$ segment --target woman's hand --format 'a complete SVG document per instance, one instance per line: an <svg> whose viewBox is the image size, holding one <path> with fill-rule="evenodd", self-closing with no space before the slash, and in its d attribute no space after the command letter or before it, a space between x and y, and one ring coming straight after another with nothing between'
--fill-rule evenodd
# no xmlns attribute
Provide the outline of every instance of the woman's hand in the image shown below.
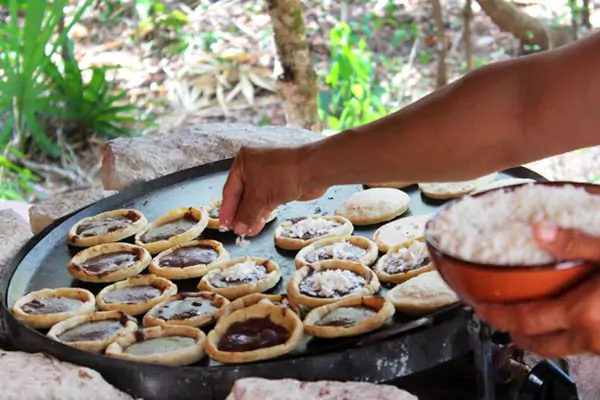
<svg viewBox="0 0 600 400"><path fill-rule="evenodd" d="M249 148L243 147L239 152L230 171L223 190L223 198L220 214L220 224L229 229L233 229L237 235L255 235L264 227L263 222L276 207L287 202L297 200L311 200L321 196L326 192L327 187L316 187L312 178L315 172L309 160L311 146L302 146L291 148Z"/></svg>
<svg viewBox="0 0 600 400"><path fill-rule="evenodd" d="M509 332L514 343L523 349L532 351L546 358L555 358L587 352L600 353L600 274L596 274L573 289L555 299L510 305L481 304L474 306L478 315L498 330ZM534 227L534 234L541 247L563 259L582 259L600 262L600 238L586 236L575 230L562 229L556 226L544 223Z"/></svg>

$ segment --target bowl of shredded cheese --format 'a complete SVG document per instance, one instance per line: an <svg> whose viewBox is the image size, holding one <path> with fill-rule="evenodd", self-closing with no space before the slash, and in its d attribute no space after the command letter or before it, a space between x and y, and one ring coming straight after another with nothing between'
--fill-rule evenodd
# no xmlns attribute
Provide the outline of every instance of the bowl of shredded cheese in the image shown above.
<svg viewBox="0 0 600 400"><path fill-rule="evenodd" d="M575 229L586 235L600 237L600 185L574 182L533 182L515 186L497 188L458 199L447 204L426 224L425 235L430 255L436 267L449 286L467 303L494 302L511 302L536 300L558 295L578 283L598 268L583 260L560 260L540 246L533 235L533 225L542 222L550 222L564 228Z"/></svg>

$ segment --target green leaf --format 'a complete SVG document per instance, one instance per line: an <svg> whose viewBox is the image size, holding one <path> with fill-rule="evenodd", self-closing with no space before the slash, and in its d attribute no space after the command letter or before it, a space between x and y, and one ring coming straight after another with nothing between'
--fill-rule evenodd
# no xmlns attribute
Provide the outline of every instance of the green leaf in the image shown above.
<svg viewBox="0 0 600 400"><path fill-rule="evenodd" d="M391 42L393 47L397 47L400 43L406 39L408 35L404 29L397 29L394 33L393 37L392 38L392 42Z"/></svg>
<svg viewBox="0 0 600 400"><path fill-rule="evenodd" d="M99 68L95 67L97 68L92 68L92 77L86 88L86 92L94 95L94 99L98 98L102 92L104 87L106 84L106 79L105 72L106 72L103 68Z"/></svg>
<svg viewBox="0 0 600 400"><path fill-rule="evenodd" d="M327 123L330 129L333 130L337 131L341 130L341 124L339 119L334 116L331 116L327 117Z"/></svg>
<svg viewBox="0 0 600 400"><path fill-rule="evenodd" d="M82 73L76 60L77 59L71 59L70 61L66 62L64 66L65 70L65 79L70 91L73 96L78 98L78 100L81 99L81 95L84 87L83 82Z"/></svg>
<svg viewBox="0 0 600 400"><path fill-rule="evenodd" d="M14 125L15 121L14 114L10 113L7 118L4 122L2 129L0 133L0 148L4 149L7 145L12 137L13 133Z"/></svg>
<svg viewBox="0 0 600 400"><path fill-rule="evenodd" d="M351 86L351 90L353 94L357 99L362 100L364 96L365 92L364 88L362 85L358 84L355 84Z"/></svg>
<svg viewBox="0 0 600 400"><path fill-rule="evenodd" d="M335 87L338 85L339 81L340 70L340 66L339 62L334 61L332 65L329 73L325 80L328 85Z"/></svg>

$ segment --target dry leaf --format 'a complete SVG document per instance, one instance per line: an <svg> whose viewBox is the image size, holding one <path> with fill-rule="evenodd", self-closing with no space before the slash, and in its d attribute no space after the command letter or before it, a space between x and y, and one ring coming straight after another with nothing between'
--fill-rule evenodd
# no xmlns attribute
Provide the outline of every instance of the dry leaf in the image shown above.
<svg viewBox="0 0 600 400"><path fill-rule="evenodd" d="M222 109L225 114L225 116L229 116L229 112L227 106L224 96L224 93L223 86L218 84L216 87L216 94L217 100Z"/></svg>
<svg viewBox="0 0 600 400"><path fill-rule="evenodd" d="M239 84L241 84L242 92L247 102L252 106L254 105L254 87L252 83L248 77L249 70L242 66L240 69L240 77L239 75L240 80Z"/></svg>

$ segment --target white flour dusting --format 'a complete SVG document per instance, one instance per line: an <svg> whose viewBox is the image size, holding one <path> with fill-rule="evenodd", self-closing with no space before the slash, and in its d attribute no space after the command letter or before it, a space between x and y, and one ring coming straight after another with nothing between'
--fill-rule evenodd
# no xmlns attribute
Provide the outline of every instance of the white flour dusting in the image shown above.
<svg viewBox="0 0 600 400"><path fill-rule="evenodd" d="M503 265L540 264L554 261L553 256L538 246L533 235L532 224L545 221L554 223L565 228L574 228L593 236L600 236L600 195L589 194L585 189L569 185L561 187L529 184L512 190L499 190L480 197L467 196L439 214L434 220L430 232L442 249L448 253L473 262L490 263Z"/></svg>
<svg viewBox="0 0 600 400"><path fill-rule="evenodd" d="M387 371L393 371L396 376L401 377L407 375L409 371L407 367L408 357L408 353L403 353L399 358L394 360L386 359L377 359L376 363L376 367L378 371L384 369Z"/></svg>

